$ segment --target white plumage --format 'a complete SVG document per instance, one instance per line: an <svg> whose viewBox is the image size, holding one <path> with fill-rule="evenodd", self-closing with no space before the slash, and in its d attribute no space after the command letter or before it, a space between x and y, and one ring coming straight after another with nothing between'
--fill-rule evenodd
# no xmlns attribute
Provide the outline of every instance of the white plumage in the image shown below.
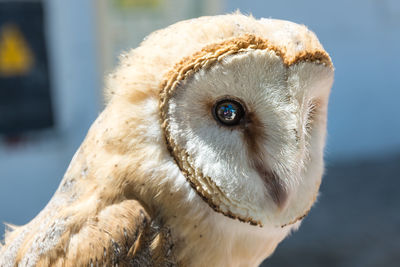
<svg viewBox="0 0 400 267"><path fill-rule="evenodd" d="M123 266L255 266L272 253L279 242L293 229L297 227L316 199L323 171L323 150L326 132L326 115L329 94L333 79L333 68L329 57L313 34L303 26L284 21L265 19L258 20L239 14L207 17L181 22L154 33L138 48L123 56L119 68L110 76L106 92L109 100L105 109L90 129L88 135L72 161L57 192L46 208L30 223L9 233L0 254L0 266L45 266L78 266L92 264L103 264Z"/></svg>

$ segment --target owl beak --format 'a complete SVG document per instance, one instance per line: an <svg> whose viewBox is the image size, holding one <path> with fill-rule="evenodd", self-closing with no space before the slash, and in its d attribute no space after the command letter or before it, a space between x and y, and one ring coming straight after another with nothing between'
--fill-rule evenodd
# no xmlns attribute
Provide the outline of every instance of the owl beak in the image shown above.
<svg viewBox="0 0 400 267"><path fill-rule="evenodd" d="M285 187L283 186L279 177L276 173L268 168L264 167L266 166L260 162L256 163L255 164L255 168L257 172L263 181L266 188L270 196L276 205L279 210L282 210L285 206L287 202L288 197L288 193Z"/></svg>

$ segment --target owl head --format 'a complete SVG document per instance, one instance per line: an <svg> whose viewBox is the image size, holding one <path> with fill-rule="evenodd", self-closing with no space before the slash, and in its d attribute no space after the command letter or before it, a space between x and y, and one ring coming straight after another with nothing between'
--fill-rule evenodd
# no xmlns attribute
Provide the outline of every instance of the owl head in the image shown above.
<svg viewBox="0 0 400 267"><path fill-rule="evenodd" d="M305 27L286 21L267 19L258 20L239 14L207 17L181 22L152 34L136 49L123 56L121 65L111 77L108 86L109 102L132 100L135 104L146 106L146 121L161 138L159 148L167 151L170 160L191 187L211 209L226 216L255 225L281 227L295 223L306 215L317 196L323 172L323 152L325 140L328 98L333 80L333 67L329 56L324 50L314 34ZM151 135L150 130L140 129L142 135Z"/></svg>

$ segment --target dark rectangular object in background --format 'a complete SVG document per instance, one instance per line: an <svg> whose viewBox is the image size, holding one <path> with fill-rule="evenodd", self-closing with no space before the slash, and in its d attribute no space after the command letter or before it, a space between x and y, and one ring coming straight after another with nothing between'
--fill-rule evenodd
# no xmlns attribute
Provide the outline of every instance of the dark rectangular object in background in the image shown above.
<svg viewBox="0 0 400 267"><path fill-rule="evenodd" d="M43 3L39 1L0 1L0 134L7 135L18 135L31 130L46 128L53 126L53 119L46 44L45 40L43 10Z"/></svg>

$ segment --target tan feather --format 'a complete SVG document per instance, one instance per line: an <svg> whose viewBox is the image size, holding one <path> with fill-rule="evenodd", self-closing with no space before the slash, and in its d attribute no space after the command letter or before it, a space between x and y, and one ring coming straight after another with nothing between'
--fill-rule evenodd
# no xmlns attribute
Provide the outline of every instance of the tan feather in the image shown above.
<svg viewBox="0 0 400 267"><path fill-rule="evenodd" d="M277 55L286 69L310 63L325 69L329 80L333 68L329 57L313 34L304 27L288 22L272 20L268 23L238 14L206 17L178 23L153 34L139 47L122 58L120 66L109 78L105 94L108 98L107 106L91 127L86 138L72 160L57 191L45 209L31 222L7 234L5 245L0 248L0 266L95 266L99 265L140 266L255 266L272 253L278 244L291 230L297 228L305 210L302 206L296 210L295 215L289 214L286 222L292 225L264 225L248 217L241 218L229 211L213 210L200 196L200 180L189 183L184 176L185 167L196 176L202 173L185 162L178 164L173 159L178 147L167 146L162 113L158 105L166 88L172 88L203 68L201 58L212 59L206 67L221 61L222 57L237 54L241 48L267 50ZM319 185L318 181L309 188L311 196L305 203L308 209L315 199ZM215 182L215 191L201 196L218 199L223 192ZM262 150L259 143L253 145L255 151ZM256 226L241 222L233 218L262 226ZM260 126L253 134L257 135L262 130ZM318 176L323 174L318 168Z"/></svg>

